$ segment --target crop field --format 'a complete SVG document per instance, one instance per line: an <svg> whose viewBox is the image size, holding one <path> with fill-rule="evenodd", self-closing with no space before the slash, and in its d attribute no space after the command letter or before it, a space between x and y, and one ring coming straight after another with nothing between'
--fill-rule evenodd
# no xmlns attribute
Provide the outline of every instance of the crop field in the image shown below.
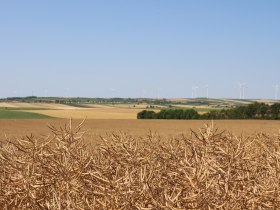
<svg viewBox="0 0 280 210"><path fill-rule="evenodd" d="M190 129L197 130L205 123L210 123L213 121L189 120L153 120L115 119L87 119L84 123L84 129L87 130L85 135L87 140L91 141L100 140L99 136L114 132L123 131L137 136L141 136L145 135L151 131L157 133L162 136L173 136L190 133ZM69 119L0 119L0 134L3 138L5 134L10 137L14 136L18 137L30 134L39 135L43 134L45 135L49 133L48 124L51 124L55 126L60 126L68 122ZM252 120L218 120L213 123L221 130L225 130L229 132L232 132L238 135L242 134L247 135L252 135L257 132L272 133L274 134L280 132L280 121ZM73 123L78 123L82 120L74 120Z"/></svg>
<svg viewBox="0 0 280 210"><path fill-rule="evenodd" d="M2 102L1 104L0 102L0 108L6 108L4 107L11 108L17 108L22 109L26 108L33 109L73 109L73 107L62 104L58 104L42 103L17 103L19 102L13 103L9 102L9 103Z"/></svg>
<svg viewBox="0 0 280 210"><path fill-rule="evenodd" d="M53 118L47 115L36 113L30 112L32 113L20 111L14 110L9 110L1 111L0 109L0 119L44 119Z"/></svg>
<svg viewBox="0 0 280 210"><path fill-rule="evenodd" d="M83 119L85 118L90 119L135 119L137 118L137 114L139 111L139 109L135 109L117 108L92 108L94 109L87 108L84 109L80 108L82 109L61 110L30 110L25 112L29 112L36 113L46 115L58 118L64 118Z"/></svg>
<svg viewBox="0 0 280 210"><path fill-rule="evenodd" d="M67 120L55 119L23 120L2 120L0 122L0 133L6 136L1 135L0 148L0 203L1 209L20 209L24 210L51 209L98 209L102 210L137 209L141 210L194 209L234 209L238 210L249 209L277 209L280 205L280 187L279 183L280 157L280 126L278 121L216 121L213 125L212 121L186 121L124 120L86 120L83 125L77 120L70 124Z"/></svg>
<svg viewBox="0 0 280 210"><path fill-rule="evenodd" d="M92 119L137 119L137 113L146 108L148 106L144 104L139 105L135 104L130 105L124 104L119 104L115 105L109 104L75 104L69 105L59 104L37 103L0 103L0 118L7 119L9 118L14 119L18 118L21 119L29 119L50 118L54 118L71 119L69 118L78 119L85 119L83 118Z"/></svg>
<svg viewBox="0 0 280 210"><path fill-rule="evenodd" d="M65 102L65 104L49 103L36 103L32 102L28 103L18 102L0 102L0 118L8 119L9 117L13 119L17 118L17 112L18 114L18 118L34 119L41 118L44 116L48 116L54 118L58 118L67 119L71 118L76 119L85 119L83 118L92 119L137 119L137 113L148 109L157 112L163 109L193 109L200 114L204 114L213 111L218 111L222 109L230 109L231 106L246 105L254 101L239 100L235 99L184 99L172 99L168 100L158 99L158 101L150 99L149 103L145 102L146 101L140 102L134 101L133 103L129 101L106 103L93 103ZM268 100L264 102L271 104L273 102ZM6 111L18 111L10 114ZM33 113L31 114L24 114L19 112Z"/></svg>
<svg viewBox="0 0 280 210"><path fill-rule="evenodd" d="M0 208L6 210L13 209L31 210L44 209L90 209L110 210L129 209L148 210L221 209L277 209L280 205L280 163L280 120L218 120L214 121L190 120L136 120L136 115L143 107L124 105L107 105L73 106L49 104L27 104L15 105L0 107L0 157ZM81 124L82 118L88 118ZM69 122L70 117L74 119Z"/></svg>

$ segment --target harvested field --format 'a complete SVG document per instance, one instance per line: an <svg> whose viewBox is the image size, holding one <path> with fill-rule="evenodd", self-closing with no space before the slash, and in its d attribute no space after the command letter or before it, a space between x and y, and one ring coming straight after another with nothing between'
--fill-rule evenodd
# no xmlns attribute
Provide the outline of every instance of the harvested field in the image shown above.
<svg viewBox="0 0 280 210"><path fill-rule="evenodd" d="M102 108L96 107L98 108L81 108L65 110L31 110L26 112L29 112L41 114L42 114L58 118L64 118L69 119L70 117L74 119L85 119L83 118L92 119L136 119L137 117L137 113L141 111L142 110L137 109L119 108L110 107Z"/></svg>
<svg viewBox="0 0 280 210"><path fill-rule="evenodd" d="M199 130L192 132L188 135L169 137L163 142L159 136L147 133L139 137L122 133L105 135L99 145L91 147L84 141L81 125L75 126L70 123L66 126L51 126L48 131L53 134L48 137L40 138L32 136L22 138L3 140L0 144L0 205L3 210L72 209L94 209L103 210L136 209L140 210L197 209L206 209L210 210L219 209L231 210L258 209L278 209L280 202L279 172L280 168L280 133L267 134L261 133L250 135L239 136L226 132L220 132L211 123L203 126ZM265 128L270 131L274 130L270 128L259 124L253 129ZM156 123L153 121L134 121L144 123ZM241 127L239 120L235 125ZM173 120L170 125L177 123Z"/></svg>
<svg viewBox="0 0 280 210"><path fill-rule="evenodd" d="M86 106L90 108L103 109L109 109L116 108L114 106L110 105L96 104L86 104Z"/></svg>
<svg viewBox="0 0 280 210"><path fill-rule="evenodd" d="M190 133L190 129L197 130L207 121L193 120L113 120L107 119L103 120L87 119L84 124L84 129L88 130L86 136L95 137L92 139L99 139L99 136L108 133L120 131L125 131L137 136L145 135L150 131L156 132L160 135L164 136L179 135L183 133L188 134ZM20 119L14 119L8 120L4 119L0 119L0 134L2 138L5 134L10 137L13 136L17 136L17 137L33 133L34 135L47 134L49 131L46 124L51 124L57 126L67 123L68 119L38 119L34 120L30 119L26 120ZM239 135L243 133L246 135L254 134L257 132L274 133L278 133L280 128L280 121L250 120L218 120L214 122L220 130L226 130ZM74 123L79 123L81 120L74 120Z"/></svg>
<svg viewBox="0 0 280 210"><path fill-rule="evenodd" d="M133 109L145 109L150 105L146 104L121 104L107 105L103 104L105 105L97 104L85 104L89 107L94 108L118 108Z"/></svg>
<svg viewBox="0 0 280 210"><path fill-rule="evenodd" d="M2 102L1 104L0 102L0 107L17 108L31 108L40 109L38 108L47 109L75 109L75 107L73 107L66 105L62 104L46 103L10 103L6 103Z"/></svg>

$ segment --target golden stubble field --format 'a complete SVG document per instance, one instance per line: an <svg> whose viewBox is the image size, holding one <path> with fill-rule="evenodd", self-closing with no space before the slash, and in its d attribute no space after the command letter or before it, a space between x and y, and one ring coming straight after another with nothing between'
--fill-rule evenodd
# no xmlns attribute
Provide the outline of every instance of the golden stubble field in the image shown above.
<svg viewBox="0 0 280 210"><path fill-rule="evenodd" d="M30 108L41 109L39 108L46 109L67 109L65 110L71 109L75 109L75 107L73 107L66 105L62 104L46 103L20 103L16 102L12 103L13 102L4 103L6 102L1 102L0 105L0 107L17 108Z"/></svg>
<svg viewBox="0 0 280 210"><path fill-rule="evenodd" d="M73 119L86 119L84 118L91 119L136 119L137 117L137 113L141 111L141 109L120 108L114 108L106 107L102 108L98 107L99 108L79 108L73 109L53 110L35 110L25 111L28 112L42 114L50 116L57 118L66 118L66 119L71 117Z"/></svg>

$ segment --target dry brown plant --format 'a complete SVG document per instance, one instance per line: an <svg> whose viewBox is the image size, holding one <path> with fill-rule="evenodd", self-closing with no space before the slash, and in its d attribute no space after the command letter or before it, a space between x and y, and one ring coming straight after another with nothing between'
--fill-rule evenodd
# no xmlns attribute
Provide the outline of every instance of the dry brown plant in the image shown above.
<svg viewBox="0 0 280 210"><path fill-rule="evenodd" d="M119 132L102 137L102 143L92 149L83 139L82 123L75 127L70 123L60 128L49 126L51 134L43 139L31 135L20 139L8 139L0 144L0 207L5 210L20 209L24 210L51 209L58 210L62 209L131 210L147 210L220 209L280 209L280 135L270 135L262 133L249 136L238 136L225 132L220 132L212 124L206 125L198 131L191 131L191 135L163 139L159 136L151 133L141 138Z"/></svg>

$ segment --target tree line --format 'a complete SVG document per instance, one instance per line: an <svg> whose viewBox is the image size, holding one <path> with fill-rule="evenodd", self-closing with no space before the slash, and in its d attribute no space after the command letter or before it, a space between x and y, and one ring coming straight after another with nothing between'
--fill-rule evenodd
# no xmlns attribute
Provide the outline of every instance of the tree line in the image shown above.
<svg viewBox="0 0 280 210"><path fill-rule="evenodd" d="M243 106L240 106L228 109L217 110L213 110L203 114L199 114L196 110L192 109L163 109L159 112L152 111L148 110L144 110L138 113L137 116L138 119L259 119L276 120L280 120L280 103L275 103L270 105L263 103L256 102L251 104Z"/></svg>

